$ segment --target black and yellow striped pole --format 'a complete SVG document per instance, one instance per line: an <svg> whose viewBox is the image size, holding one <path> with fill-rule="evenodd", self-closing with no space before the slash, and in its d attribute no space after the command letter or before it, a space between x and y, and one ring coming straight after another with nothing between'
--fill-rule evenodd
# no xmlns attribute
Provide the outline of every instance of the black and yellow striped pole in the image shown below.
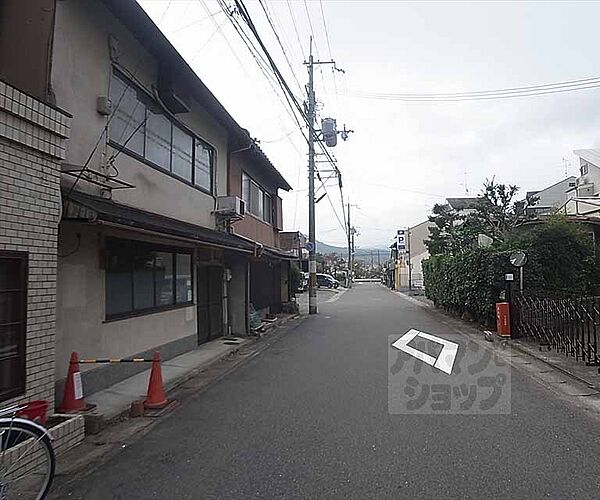
<svg viewBox="0 0 600 500"><path fill-rule="evenodd" d="M82 364L92 364L115 363L125 363L146 362L152 362L154 359L136 358L125 358L121 359L115 358L97 358L93 359L81 359L75 362ZM70 362L73 363L73 361Z"/></svg>

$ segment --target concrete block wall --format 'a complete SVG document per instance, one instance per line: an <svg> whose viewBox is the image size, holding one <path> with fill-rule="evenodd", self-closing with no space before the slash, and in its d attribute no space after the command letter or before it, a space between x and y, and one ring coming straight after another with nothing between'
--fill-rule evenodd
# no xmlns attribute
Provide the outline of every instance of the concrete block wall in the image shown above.
<svg viewBox="0 0 600 500"><path fill-rule="evenodd" d="M28 279L26 353L26 393L1 405L37 399L47 399L53 412L54 394L55 329L57 252L58 230L61 213L60 174L60 163L64 156L71 118L68 114L38 100L5 83L0 80L0 250L28 252Z"/></svg>

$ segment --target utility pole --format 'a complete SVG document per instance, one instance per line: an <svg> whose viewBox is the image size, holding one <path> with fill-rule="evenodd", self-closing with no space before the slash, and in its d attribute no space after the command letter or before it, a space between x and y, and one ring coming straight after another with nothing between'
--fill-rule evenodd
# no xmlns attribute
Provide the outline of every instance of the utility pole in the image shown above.
<svg viewBox="0 0 600 500"><path fill-rule="evenodd" d="M333 147L337 144L337 136L339 133L344 141L348 139L348 134L354 132L345 128L338 132L334 118L323 118L321 130L315 131L316 111L316 101L314 89L314 65L332 65L334 70L344 72L337 68L334 61L314 61L312 51L312 38L311 36L308 62L303 62L308 68L308 76L307 95L308 99L307 112L309 152L308 164L309 178L309 246L309 314L317 314L316 245L315 210L316 205L314 180L315 174L315 141L319 140L318 131L326 146ZM341 176L338 169L334 166L335 161L329 156L332 165L340 177L340 190L341 188Z"/></svg>
<svg viewBox="0 0 600 500"><path fill-rule="evenodd" d="M309 78L307 90L308 94L308 111L309 155L308 169L309 173L309 191L308 195L309 199L309 314L317 314L317 290L316 267L316 246L315 213L315 194L314 181L315 159L315 150L314 146L315 136L314 124L315 120L315 100L313 78L312 36L310 42L310 50L308 66L308 76Z"/></svg>
<svg viewBox="0 0 600 500"><path fill-rule="evenodd" d="M347 232L348 254L348 258L347 262L348 266L348 278L347 276L348 282L348 288L352 288L352 255L351 232L351 218L350 214L351 206L349 201L348 203L348 211Z"/></svg>
<svg viewBox="0 0 600 500"><path fill-rule="evenodd" d="M354 239L355 231L353 227L350 227L351 239L351 258L350 262L351 268L351 279L353 276L354 262L355 244Z"/></svg>
<svg viewBox="0 0 600 500"><path fill-rule="evenodd" d="M407 245L408 267L408 279L409 291L412 291L412 271L411 254L411 250L410 243L411 237L410 228L408 228L407 231Z"/></svg>

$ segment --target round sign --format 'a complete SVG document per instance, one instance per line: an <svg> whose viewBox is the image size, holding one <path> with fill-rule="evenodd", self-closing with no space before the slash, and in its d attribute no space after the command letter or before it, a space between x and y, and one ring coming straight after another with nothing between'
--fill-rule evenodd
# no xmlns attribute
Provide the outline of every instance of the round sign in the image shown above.
<svg viewBox="0 0 600 500"><path fill-rule="evenodd" d="M309 241L309 242L306 243L305 247L309 252L313 251L315 247L314 243L313 243Z"/></svg>
<svg viewBox="0 0 600 500"><path fill-rule="evenodd" d="M527 256L524 252L520 251L515 251L510 255L509 259L512 265L516 267L522 267L526 264L527 260Z"/></svg>

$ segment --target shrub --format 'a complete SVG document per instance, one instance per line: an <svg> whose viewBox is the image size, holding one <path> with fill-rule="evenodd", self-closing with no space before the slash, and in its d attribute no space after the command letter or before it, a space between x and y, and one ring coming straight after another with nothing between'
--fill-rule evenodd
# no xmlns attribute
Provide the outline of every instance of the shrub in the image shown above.
<svg viewBox="0 0 600 500"><path fill-rule="evenodd" d="M513 250L519 249L527 252L528 260L524 270L524 290L538 290L550 294L557 291L583 295L595 295L600 293L600 252L594 252L593 240L585 226L569 221L565 217L555 216L540 224L523 226L513 232L501 243L487 249L480 248L466 251L453 255L435 255L423 262L423 270L426 296L437 306L456 314L467 314L482 324L493 324L495 316L495 305L504 286L504 274L513 272L517 283L518 270L510 264L509 257Z"/></svg>
<svg viewBox="0 0 600 500"><path fill-rule="evenodd" d="M292 262L290 266L290 270L289 285L293 294L297 293L302 283L303 276L300 269L296 263Z"/></svg>
<svg viewBox="0 0 600 500"><path fill-rule="evenodd" d="M479 322L485 324L493 323L495 315L495 304L498 300L500 293L504 288L504 274L511 271L507 252L499 252L487 249L478 248L452 256L446 255L433 256L423 262L423 270L426 296L433 301L435 305L456 314L467 314Z"/></svg>

